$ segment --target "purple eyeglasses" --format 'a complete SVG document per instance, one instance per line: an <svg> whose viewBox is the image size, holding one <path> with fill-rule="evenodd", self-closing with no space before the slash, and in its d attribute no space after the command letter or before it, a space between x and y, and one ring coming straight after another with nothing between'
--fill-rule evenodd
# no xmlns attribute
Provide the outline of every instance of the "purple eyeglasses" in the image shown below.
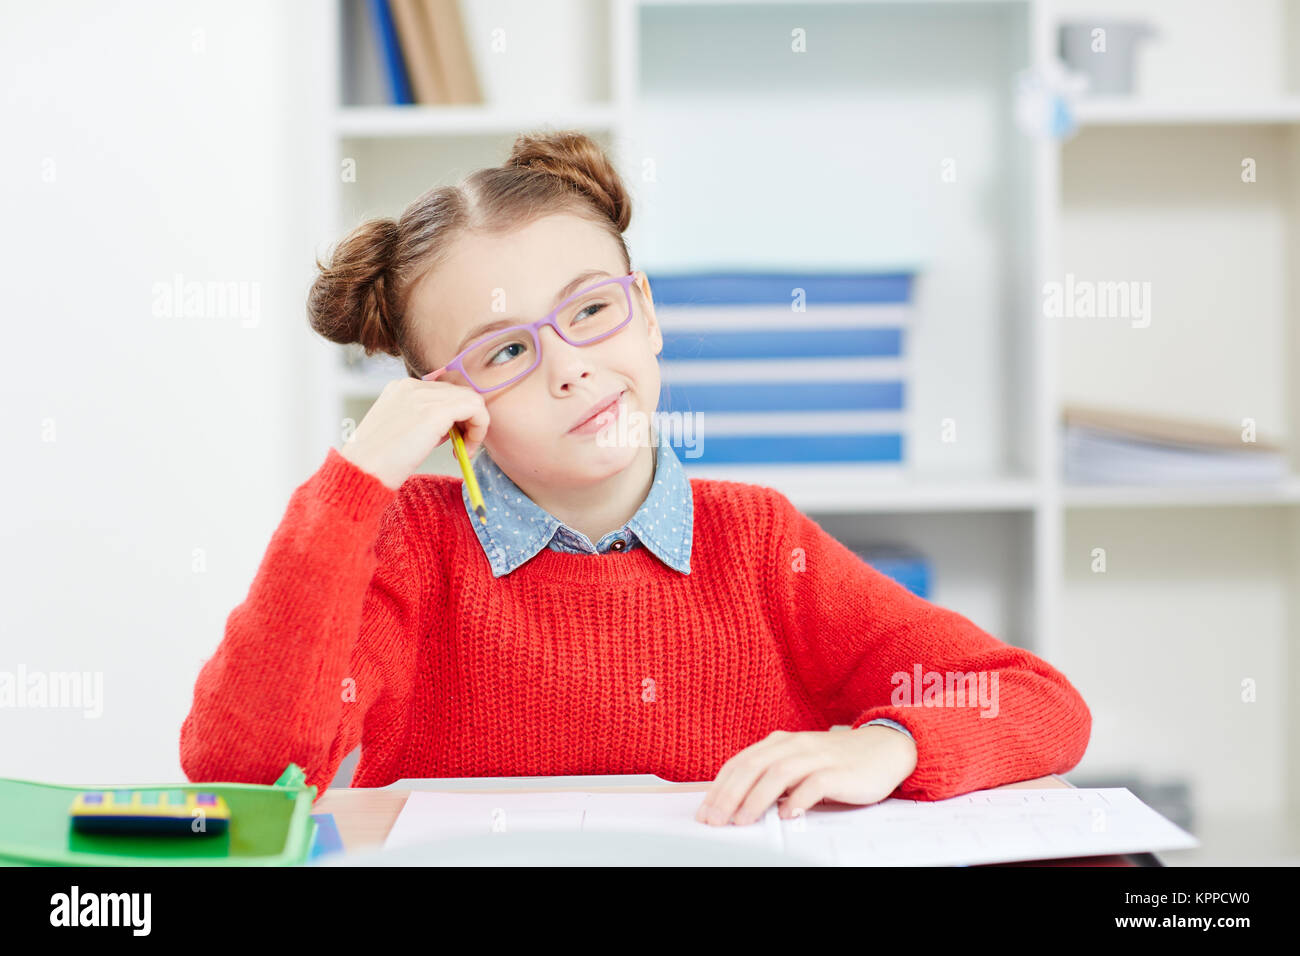
<svg viewBox="0 0 1300 956"><path fill-rule="evenodd" d="M540 329L548 325L568 344L581 347L593 344L617 333L629 324L633 314L631 286L638 274L634 271L624 276L605 279L568 297L546 316L532 323L522 324L491 332L479 337L443 367L422 376L422 380L431 381L449 371L456 371L480 394L491 392L512 384L529 374L541 363ZM511 353L516 348L523 351Z"/></svg>

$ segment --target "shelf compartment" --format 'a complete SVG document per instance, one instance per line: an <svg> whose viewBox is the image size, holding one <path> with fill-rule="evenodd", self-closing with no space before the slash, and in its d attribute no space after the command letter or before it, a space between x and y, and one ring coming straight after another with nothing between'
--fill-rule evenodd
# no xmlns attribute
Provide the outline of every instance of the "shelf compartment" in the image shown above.
<svg viewBox="0 0 1300 956"><path fill-rule="evenodd" d="M614 129L618 122L617 112L608 106L578 107L546 111L490 106L467 105L463 106L364 106L339 108L334 115L335 132L342 137L384 139L414 137L467 136L490 134L513 137L520 131L549 125L555 128Z"/></svg>
<svg viewBox="0 0 1300 956"><path fill-rule="evenodd" d="M1197 507L1270 506L1300 503L1300 476L1292 475L1282 482L1225 484L1219 483L1186 483L1174 485L1137 486L1064 485L1061 502L1068 508L1081 509Z"/></svg>

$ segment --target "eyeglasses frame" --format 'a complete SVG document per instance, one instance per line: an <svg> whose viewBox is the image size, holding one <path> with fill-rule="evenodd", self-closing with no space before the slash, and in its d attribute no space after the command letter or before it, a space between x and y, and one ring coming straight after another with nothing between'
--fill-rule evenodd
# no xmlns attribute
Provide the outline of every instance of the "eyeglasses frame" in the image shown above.
<svg viewBox="0 0 1300 956"><path fill-rule="evenodd" d="M584 288L569 296L555 307L548 315L534 322L521 324L489 332L476 339L444 366L423 376L422 381L432 381L448 371L457 370L473 390L481 394L486 394L509 386L530 374L540 365L542 351L540 332L543 327L550 326L562 340L575 347L584 347L592 345L620 332L630 323L634 313L630 284L636 280L638 274L635 270L623 276L607 278ZM529 368L504 383L488 388L480 388L463 367L463 358L487 341L520 330L526 330L534 341L536 355L535 361ZM614 283L621 284L628 302L628 315L617 326L595 338L579 343L571 341L558 326L557 316L568 304L602 286Z"/></svg>

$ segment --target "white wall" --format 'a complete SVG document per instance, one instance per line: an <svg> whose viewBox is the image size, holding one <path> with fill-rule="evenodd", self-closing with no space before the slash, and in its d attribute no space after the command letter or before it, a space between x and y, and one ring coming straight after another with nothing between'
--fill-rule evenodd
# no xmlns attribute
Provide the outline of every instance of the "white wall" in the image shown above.
<svg viewBox="0 0 1300 956"><path fill-rule="evenodd" d="M6 420L0 531L0 670L102 672L102 716L89 719L81 708L0 707L0 776L92 783L180 780L178 738L200 662L217 647L228 613L242 600L290 493L325 456L302 440L309 411L299 369L309 338L303 307L312 267L304 179L312 98L301 63L311 44L300 27L311 2L61 2L8 4L0 14L0 86L4 91L0 161L0 294L5 316L5 361L0 380ZM213 315L155 315L156 283L171 284L178 273L185 282L240 283L247 308ZM195 571L195 549L202 549L203 571Z"/></svg>

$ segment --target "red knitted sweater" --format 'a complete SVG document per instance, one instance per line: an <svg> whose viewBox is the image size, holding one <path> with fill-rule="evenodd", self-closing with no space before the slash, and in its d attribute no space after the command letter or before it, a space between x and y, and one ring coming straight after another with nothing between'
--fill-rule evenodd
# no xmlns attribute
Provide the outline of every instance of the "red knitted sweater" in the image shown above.
<svg viewBox="0 0 1300 956"><path fill-rule="evenodd" d="M1090 736L1091 712L1066 677L1034 655L993 638L965 617L924 600L861 560L775 490L745 483L691 478L695 518L690 575L668 568L646 547L619 554L571 554L545 549L510 574L495 580L462 504L459 477L415 474L395 492L330 449L322 466L295 490L244 601L229 614L223 641L201 669L180 737L181 765L190 780L272 783L292 760L323 795L345 754L362 745L352 786L380 787L400 778L652 773L673 781L712 781L725 760L776 730L808 731L888 717L909 728L918 750L918 765L893 795L927 801L1073 768L1081 758ZM985 674L997 708L976 703L975 682L960 696L934 689L929 673ZM924 673L929 691L905 685Z"/></svg>

